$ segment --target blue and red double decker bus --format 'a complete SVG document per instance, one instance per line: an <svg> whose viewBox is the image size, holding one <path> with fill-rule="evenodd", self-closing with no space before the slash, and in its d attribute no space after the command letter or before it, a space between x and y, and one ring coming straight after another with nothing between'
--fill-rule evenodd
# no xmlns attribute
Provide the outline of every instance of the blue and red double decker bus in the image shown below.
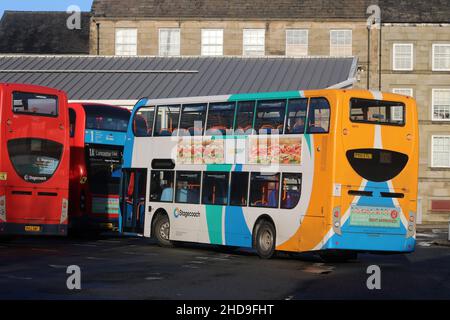
<svg viewBox="0 0 450 320"><path fill-rule="evenodd" d="M84 231L96 233L109 230L114 230L118 229L119 205L119 194L123 149L130 113L127 109L108 105L87 103L69 103L71 164L70 169L70 204L69 208L70 228L77 232Z"/></svg>

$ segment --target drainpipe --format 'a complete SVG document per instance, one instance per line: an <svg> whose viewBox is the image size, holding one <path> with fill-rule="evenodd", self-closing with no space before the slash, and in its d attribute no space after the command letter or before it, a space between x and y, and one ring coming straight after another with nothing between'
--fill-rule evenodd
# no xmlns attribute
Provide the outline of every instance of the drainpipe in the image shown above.
<svg viewBox="0 0 450 320"><path fill-rule="evenodd" d="M381 80L382 72L382 34L382 23L381 18L380 16L379 27L379 77L379 91L381 91L382 87L382 78Z"/></svg>
<svg viewBox="0 0 450 320"><path fill-rule="evenodd" d="M367 59L367 89L370 90L370 58L371 40L371 27L369 26L367 26L368 34L368 41L367 48L368 46Z"/></svg>
<svg viewBox="0 0 450 320"><path fill-rule="evenodd" d="M97 40L97 55L100 55L100 32L99 34L100 30L100 23L98 22L96 22L96 26Z"/></svg>

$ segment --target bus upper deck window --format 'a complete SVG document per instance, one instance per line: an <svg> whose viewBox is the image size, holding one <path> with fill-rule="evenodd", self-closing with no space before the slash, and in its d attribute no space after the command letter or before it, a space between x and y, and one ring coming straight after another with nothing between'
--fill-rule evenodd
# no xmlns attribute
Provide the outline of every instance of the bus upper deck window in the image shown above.
<svg viewBox="0 0 450 320"><path fill-rule="evenodd" d="M244 134L252 134L253 124L254 111L255 105L255 101L244 101L238 103L237 110L235 129L235 134L241 135Z"/></svg>
<svg viewBox="0 0 450 320"><path fill-rule="evenodd" d="M350 101L350 120L353 122L368 123L390 125L397 125L401 126L405 124L405 105L400 102L383 101L357 98L352 98Z"/></svg>
<svg viewBox="0 0 450 320"><path fill-rule="evenodd" d="M277 100L275 101L262 101L258 102L256 114L255 130L261 134L267 134L275 133L283 134L286 100Z"/></svg>
<svg viewBox="0 0 450 320"><path fill-rule="evenodd" d="M13 112L15 113L36 115L45 116L50 116L54 117L58 115L58 98L55 96L47 95L25 92L13 92Z"/></svg>
<svg viewBox="0 0 450 320"><path fill-rule="evenodd" d="M226 131L233 129L234 116L235 112L235 102L226 102L224 103L211 103L209 106L208 116L207 123L207 135L226 135Z"/></svg>
<svg viewBox="0 0 450 320"><path fill-rule="evenodd" d="M147 137L152 136L153 124L155 111L155 107L151 106L152 107L145 107L138 110L135 115L133 119L133 126L134 134L138 137Z"/></svg>
<svg viewBox="0 0 450 320"><path fill-rule="evenodd" d="M305 128L307 108L307 99L301 98L303 99L295 99L289 100L288 107L288 114L286 123L285 134L303 134Z"/></svg>
<svg viewBox="0 0 450 320"><path fill-rule="evenodd" d="M328 102L325 98L311 98L310 103L308 116L307 133L329 133L330 113L330 106Z"/></svg>
<svg viewBox="0 0 450 320"><path fill-rule="evenodd" d="M179 122L180 109L180 105L173 105L171 106L158 106L157 108L155 128L154 136L172 136L175 131L177 130Z"/></svg>
<svg viewBox="0 0 450 320"><path fill-rule="evenodd" d="M183 105L180 123L180 135L186 135L191 136L202 135L205 122L206 114L206 104L192 104L188 105Z"/></svg>

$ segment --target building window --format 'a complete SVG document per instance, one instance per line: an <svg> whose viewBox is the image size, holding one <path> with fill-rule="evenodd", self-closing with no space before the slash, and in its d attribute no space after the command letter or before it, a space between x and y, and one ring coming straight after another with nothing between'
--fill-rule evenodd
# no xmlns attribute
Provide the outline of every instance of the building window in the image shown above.
<svg viewBox="0 0 450 320"><path fill-rule="evenodd" d="M432 89L432 121L450 121L450 89Z"/></svg>
<svg viewBox="0 0 450 320"><path fill-rule="evenodd" d="M411 88L393 88L392 91L392 93L408 96L413 97L413 89Z"/></svg>
<svg viewBox="0 0 450 320"><path fill-rule="evenodd" d="M202 41L201 54L208 56L219 56L223 55L223 29L202 29Z"/></svg>
<svg viewBox="0 0 450 320"><path fill-rule="evenodd" d="M409 71L413 70L413 44L394 44L393 47L393 70L405 71Z"/></svg>
<svg viewBox="0 0 450 320"><path fill-rule="evenodd" d="M121 28L116 30L115 49L115 55L126 56L137 55L137 29L131 28Z"/></svg>
<svg viewBox="0 0 450 320"><path fill-rule="evenodd" d="M294 29L286 30L286 56L308 56L308 30Z"/></svg>
<svg viewBox="0 0 450 320"><path fill-rule="evenodd" d="M159 29L159 56L180 56L180 29L174 28L168 28L166 29Z"/></svg>
<svg viewBox="0 0 450 320"><path fill-rule="evenodd" d="M243 56L265 56L265 29L244 29L243 34Z"/></svg>
<svg viewBox="0 0 450 320"><path fill-rule="evenodd" d="M330 56L352 56L352 30L330 30Z"/></svg>
<svg viewBox="0 0 450 320"><path fill-rule="evenodd" d="M450 166L450 135L437 135L432 137L432 160L431 158L432 167L436 167L449 168Z"/></svg>
<svg viewBox="0 0 450 320"><path fill-rule="evenodd" d="M450 44L433 44L433 58L432 67L433 71L450 71Z"/></svg>

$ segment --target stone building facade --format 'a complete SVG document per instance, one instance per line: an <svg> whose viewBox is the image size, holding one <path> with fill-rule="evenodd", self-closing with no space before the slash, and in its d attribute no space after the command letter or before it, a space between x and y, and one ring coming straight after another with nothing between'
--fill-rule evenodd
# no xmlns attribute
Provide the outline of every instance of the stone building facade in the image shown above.
<svg viewBox="0 0 450 320"><path fill-rule="evenodd" d="M90 54L97 55L191 56L208 55L243 56L358 56L359 70L356 87L378 90L381 83L381 91L393 91L414 96L418 104L420 127L419 214L424 224L448 221L450 214L450 0L413 1L375 0L338 0L334 1L294 0L269 1L265 0L135 0L131 1L107 0L94 0L90 28ZM373 28L369 31L367 27L368 14L367 10L370 5L377 5L381 10L381 29Z"/></svg>

